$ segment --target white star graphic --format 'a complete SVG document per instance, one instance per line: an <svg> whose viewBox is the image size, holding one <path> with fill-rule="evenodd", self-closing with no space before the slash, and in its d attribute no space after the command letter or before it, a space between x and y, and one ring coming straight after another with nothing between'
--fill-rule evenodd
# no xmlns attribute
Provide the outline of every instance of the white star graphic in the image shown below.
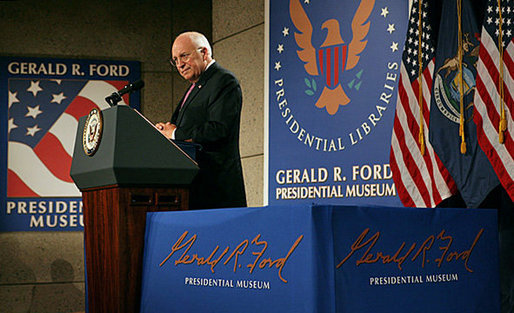
<svg viewBox="0 0 514 313"><path fill-rule="evenodd" d="M388 24L387 32L388 31L391 35L395 30L395 25L393 24Z"/></svg>
<svg viewBox="0 0 514 313"><path fill-rule="evenodd" d="M289 35L289 28L285 27L284 28L282 32L284 37Z"/></svg>
<svg viewBox="0 0 514 313"><path fill-rule="evenodd" d="M41 130L42 129L38 128L38 125L34 125L33 127L27 128L27 132L26 135L29 136L29 135L33 137L34 137L34 136L37 132Z"/></svg>
<svg viewBox="0 0 514 313"><path fill-rule="evenodd" d="M27 90L28 92L32 92L34 96L35 97L36 97L38 92L43 90L39 85L40 82L38 81L35 82L31 81L31 85L30 86Z"/></svg>
<svg viewBox="0 0 514 313"><path fill-rule="evenodd" d="M284 50L283 44L279 44L277 48L277 51L280 53L282 53Z"/></svg>
<svg viewBox="0 0 514 313"><path fill-rule="evenodd" d="M393 53L394 52L398 50L398 43L396 42L392 42L392 45L390 47Z"/></svg>
<svg viewBox="0 0 514 313"><path fill-rule="evenodd" d="M36 119L38 115L42 113L42 111L38 108L41 106L37 105L36 107L32 107L28 106L27 108L28 112L26 113L25 117L31 117L35 119Z"/></svg>
<svg viewBox="0 0 514 313"><path fill-rule="evenodd" d="M388 13L389 14L388 8L386 7L385 7L381 9L381 16L385 17L383 18L387 17Z"/></svg>
<svg viewBox="0 0 514 313"><path fill-rule="evenodd" d="M59 93L61 94L52 94L53 100L52 98L51 103L56 103L61 104L62 100L66 99L68 97L64 96L63 92Z"/></svg>
<svg viewBox="0 0 514 313"><path fill-rule="evenodd" d="M275 67L274 65L275 70L278 70L276 71L280 70L281 66L280 62L275 62Z"/></svg>
<svg viewBox="0 0 514 313"><path fill-rule="evenodd" d="M305 5L306 4L309 4L310 2L310 0L304 0Z"/></svg>
<svg viewBox="0 0 514 313"><path fill-rule="evenodd" d="M63 80L57 79L53 79L51 80L55 82L59 85L60 85L62 81Z"/></svg>
<svg viewBox="0 0 514 313"><path fill-rule="evenodd" d="M8 122L8 132L9 134L11 130L17 128L18 126L14 123L14 119L12 118L10 118Z"/></svg>
<svg viewBox="0 0 514 313"><path fill-rule="evenodd" d="M12 93L12 92L9 91L8 100L8 107L10 108L12 104L19 102L20 102L17 98L17 92Z"/></svg>

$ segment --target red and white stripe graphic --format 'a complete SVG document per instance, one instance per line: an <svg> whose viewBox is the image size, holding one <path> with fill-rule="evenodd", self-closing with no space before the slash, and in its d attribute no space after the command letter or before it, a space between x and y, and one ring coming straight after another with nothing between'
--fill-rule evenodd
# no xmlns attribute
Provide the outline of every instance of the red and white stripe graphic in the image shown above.
<svg viewBox="0 0 514 313"><path fill-rule="evenodd" d="M56 121L34 149L22 143L14 141L8 141L8 184L7 197L80 197L80 193L73 182L69 174L70 170L75 139L79 118L88 114L91 109L95 107L102 109L109 107L104 98L123 87L126 82L120 81L89 81L70 104L64 112ZM129 102L126 96L124 101Z"/></svg>

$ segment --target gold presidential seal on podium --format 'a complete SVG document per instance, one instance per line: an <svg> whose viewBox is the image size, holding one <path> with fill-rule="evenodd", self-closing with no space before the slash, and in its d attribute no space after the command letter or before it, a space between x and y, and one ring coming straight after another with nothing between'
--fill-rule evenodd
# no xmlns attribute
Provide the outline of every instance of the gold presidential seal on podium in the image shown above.
<svg viewBox="0 0 514 313"><path fill-rule="evenodd" d="M87 156L92 156L97 150L101 139L103 127L103 119L102 114L100 110L94 107L90 112L86 119L83 131L82 141L83 145L83 149Z"/></svg>

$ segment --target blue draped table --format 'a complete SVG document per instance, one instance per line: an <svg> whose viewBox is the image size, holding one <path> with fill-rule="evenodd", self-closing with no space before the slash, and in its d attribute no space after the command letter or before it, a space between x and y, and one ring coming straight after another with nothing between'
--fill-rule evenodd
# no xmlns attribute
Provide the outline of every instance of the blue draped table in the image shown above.
<svg viewBox="0 0 514 313"><path fill-rule="evenodd" d="M496 210L444 209L426 209L313 205L300 205L196 211L147 213L147 222L142 289L141 312L324 312L357 312L361 313L390 312L441 312L450 313L474 312L495 313L499 311L498 241Z"/></svg>

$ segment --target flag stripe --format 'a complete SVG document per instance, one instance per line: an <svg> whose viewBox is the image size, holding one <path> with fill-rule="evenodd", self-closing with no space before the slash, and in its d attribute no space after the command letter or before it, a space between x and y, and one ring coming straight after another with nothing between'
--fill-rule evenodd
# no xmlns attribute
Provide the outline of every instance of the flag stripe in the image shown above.
<svg viewBox="0 0 514 313"><path fill-rule="evenodd" d="M37 156L54 176L61 180L67 182L74 183L69 174L69 170L71 167L71 163L72 159L71 157L64 148L62 144L57 137L50 133L48 133L38 144L34 149Z"/></svg>
<svg viewBox="0 0 514 313"><path fill-rule="evenodd" d="M77 96L68 107L64 112L72 116L77 120L81 117L84 116L88 115L91 110L98 107L94 102L87 98L81 96Z"/></svg>
<svg viewBox="0 0 514 313"><path fill-rule="evenodd" d="M512 58L514 54L514 40L511 40L511 41L504 52L504 64L510 75L510 82L512 82L512 77L514 77L514 62ZM511 83L510 86L512 86Z"/></svg>
<svg viewBox="0 0 514 313"><path fill-rule="evenodd" d="M415 185L410 174L406 169L407 169L406 165L403 162L403 155L401 150L399 147L399 143L395 132L393 132L392 139L392 148L390 154L390 165L392 172L396 175L393 175L393 179L398 195L404 206L411 207L426 206L425 203L417 203L416 200L421 198L421 196L416 188L412 188L409 190L407 190L406 186L415 186ZM398 154L398 157L395 155ZM401 177L401 179L397 178Z"/></svg>
<svg viewBox="0 0 514 313"><path fill-rule="evenodd" d="M329 48L327 49L326 50L326 59L327 63L326 67L327 71L327 76L326 81L328 86L331 87L332 87L331 81L332 83L331 76L332 72L331 55L331 49Z"/></svg>
<svg viewBox="0 0 514 313"><path fill-rule="evenodd" d="M16 174L16 173L9 169L8 170L7 178L9 183L9 187L7 191L7 197L38 197L38 194L37 194L26 185Z"/></svg>
<svg viewBox="0 0 514 313"><path fill-rule="evenodd" d="M8 145L8 160L9 168L22 180L26 183L29 188L39 195L51 196L58 196L79 197L80 193L75 184L66 182L56 178L41 161L30 147L24 144L10 141ZM31 164L30 168L27 164Z"/></svg>
<svg viewBox="0 0 514 313"><path fill-rule="evenodd" d="M63 113L53 126L50 128L49 133L53 134L60 142L60 144L67 153L70 158L73 154L73 152L78 124L77 120L72 116L66 113Z"/></svg>
<svg viewBox="0 0 514 313"><path fill-rule="evenodd" d="M339 65L340 51L340 47L338 46L335 47L334 58L334 86L338 84L339 82L339 72L340 70Z"/></svg>

